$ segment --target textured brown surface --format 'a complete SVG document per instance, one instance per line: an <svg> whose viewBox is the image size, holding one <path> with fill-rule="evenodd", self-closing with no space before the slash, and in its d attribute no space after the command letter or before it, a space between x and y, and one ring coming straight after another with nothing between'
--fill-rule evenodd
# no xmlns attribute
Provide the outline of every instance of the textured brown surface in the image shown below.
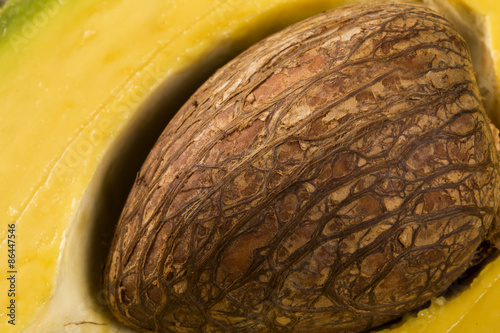
<svg viewBox="0 0 500 333"><path fill-rule="evenodd" d="M420 6L371 2L328 12L298 24L259 43L216 73L187 103L169 124L140 172L117 229L105 275L106 298L115 317L139 330L161 332L216 332L227 331L260 332L315 332L358 331L383 323L425 303L431 297L444 291L468 266L478 246L486 239L499 204L497 153L476 86L466 44L449 23L435 13Z"/></svg>

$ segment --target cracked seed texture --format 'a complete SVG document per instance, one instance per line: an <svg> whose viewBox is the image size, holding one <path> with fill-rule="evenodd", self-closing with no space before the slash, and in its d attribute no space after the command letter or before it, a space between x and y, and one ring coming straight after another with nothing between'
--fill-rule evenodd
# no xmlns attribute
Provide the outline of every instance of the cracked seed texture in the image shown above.
<svg viewBox="0 0 500 333"><path fill-rule="evenodd" d="M104 278L109 308L119 320L142 332L315 332L360 331L382 324L420 306L443 291L467 269L478 247L488 237L499 202L498 162L489 123L482 106L466 44L448 21L427 8L410 4L369 2L337 9L303 21L255 45L220 70L195 93L166 128L143 167L124 210L116 232Z"/></svg>

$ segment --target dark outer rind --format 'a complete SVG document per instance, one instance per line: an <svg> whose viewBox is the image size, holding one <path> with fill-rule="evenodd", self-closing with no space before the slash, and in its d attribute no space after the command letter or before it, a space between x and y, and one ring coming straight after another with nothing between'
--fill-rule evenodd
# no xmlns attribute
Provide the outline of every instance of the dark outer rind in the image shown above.
<svg viewBox="0 0 500 333"><path fill-rule="evenodd" d="M467 267L476 249L486 237L499 203L497 154L477 89L467 47L450 23L431 10L410 4L364 3L321 14L298 24L257 44L221 69L198 90L166 128L143 167L128 200L117 229L105 275L105 294L110 311L120 320L141 331L169 332L228 331L269 332L315 332L358 331L379 325L421 305L447 288Z"/></svg>

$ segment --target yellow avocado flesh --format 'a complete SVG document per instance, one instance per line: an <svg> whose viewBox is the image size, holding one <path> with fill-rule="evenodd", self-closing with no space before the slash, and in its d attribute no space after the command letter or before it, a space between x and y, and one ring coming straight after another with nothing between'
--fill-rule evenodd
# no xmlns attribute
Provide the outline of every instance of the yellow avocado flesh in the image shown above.
<svg viewBox="0 0 500 333"><path fill-rule="evenodd" d="M31 4L21 1L12 1L0 13L1 32L0 52L0 155L0 219L5 225L0 231L1 248L4 258L0 263L0 271L8 276L8 224L15 223L15 297L9 297L10 281L0 278L0 332L127 332L109 317L103 306L99 291L90 294L85 275L89 230L95 221L94 205L99 196L100 186L106 179L105 166L111 163L148 111L144 106L166 82L175 83L180 73L200 62L217 48L230 47L226 42L246 40L247 46L269 32L310 15L347 3L339 0L260 0L256 1L226 0L153 1L140 5L133 0L85 1L46 0ZM500 258L487 266L469 288L452 300L436 299L431 306L386 332L494 332L500 317L500 308L496 305L500 295ZM452 6L465 4L484 19L490 32L496 78L500 77L500 6L494 0L449 1ZM7 307L15 299L16 312L15 325L10 325Z"/></svg>

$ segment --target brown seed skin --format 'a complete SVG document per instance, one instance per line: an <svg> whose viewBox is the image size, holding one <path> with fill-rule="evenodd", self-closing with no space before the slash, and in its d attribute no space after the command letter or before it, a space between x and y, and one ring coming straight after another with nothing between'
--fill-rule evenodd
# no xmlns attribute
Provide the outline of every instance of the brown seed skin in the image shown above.
<svg viewBox="0 0 500 333"><path fill-rule="evenodd" d="M441 293L465 271L480 244L487 238L499 203L499 178L497 154L487 118L482 107L466 45L450 23L429 9L411 4L369 2L327 12L300 23L257 44L217 72L190 99L165 130L140 172L140 182L133 188L117 228L104 278L108 308L119 320L142 332L351 332L365 330L388 321L424 304L432 297Z"/></svg>

